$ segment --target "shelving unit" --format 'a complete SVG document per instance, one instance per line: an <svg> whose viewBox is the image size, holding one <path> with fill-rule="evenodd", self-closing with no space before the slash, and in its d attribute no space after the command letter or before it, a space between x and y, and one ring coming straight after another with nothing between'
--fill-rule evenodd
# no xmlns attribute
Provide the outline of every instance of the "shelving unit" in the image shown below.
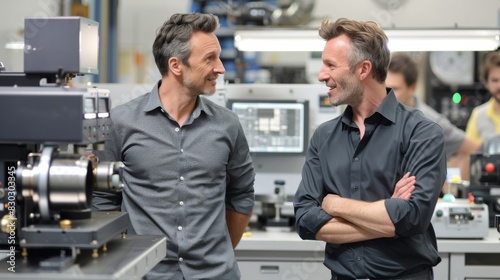
<svg viewBox="0 0 500 280"><path fill-rule="evenodd" d="M217 1L211 0L207 1L199 0L193 0L191 11L196 12L208 13L213 14L219 17L220 26L216 33L217 36L221 45L222 51L220 56L226 71L223 78L230 83L239 83L242 79L237 66L239 59L239 55L240 55L234 45L234 24L228 13L229 6L225 6L221 1Z"/></svg>
<svg viewBox="0 0 500 280"><path fill-rule="evenodd" d="M265 17L258 13L265 14L264 10L268 12L277 6L277 2L273 0L265 1L237 0L239 1L203 0L193 0L191 11L214 14L219 17L220 27L216 32L220 42L222 50L220 57L224 65L226 72L224 76L225 80L231 83L253 83L257 81L259 77L259 72L262 68L259 64L259 53L240 52L235 48L234 41L235 26L240 25L253 26L262 24L260 16ZM248 9L255 8L254 12L258 14L254 17L248 13Z"/></svg>

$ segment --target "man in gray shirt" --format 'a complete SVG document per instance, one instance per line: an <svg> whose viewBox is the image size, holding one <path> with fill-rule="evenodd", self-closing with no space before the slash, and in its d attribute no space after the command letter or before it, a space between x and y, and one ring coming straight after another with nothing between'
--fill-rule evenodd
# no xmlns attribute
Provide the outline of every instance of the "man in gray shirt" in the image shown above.
<svg viewBox="0 0 500 280"><path fill-rule="evenodd" d="M146 279L239 279L240 275L233 249L237 245L250 218L254 202L254 172L247 142L237 116L231 111L199 96L215 94L216 79L225 70L219 57L221 48L214 32L219 25L217 17L205 14L175 14L159 28L153 47L153 53L162 78L150 92L113 109L111 113L113 125L105 151L96 154L100 160L115 160L124 162L122 178L125 185L121 197L106 193L95 193L93 207L98 210L119 210L128 212L130 221L128 234L163 235L167 236L167 257L146 275Z"/></svg>

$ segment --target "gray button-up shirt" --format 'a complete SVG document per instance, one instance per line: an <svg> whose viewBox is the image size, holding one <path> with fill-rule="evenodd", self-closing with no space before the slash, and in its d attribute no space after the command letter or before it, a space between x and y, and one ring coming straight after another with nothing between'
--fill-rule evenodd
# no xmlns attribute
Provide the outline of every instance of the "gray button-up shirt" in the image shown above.
<svg viewBox="0 0 500 280"><path fill-rule="evenodd" d="M336 274L351 278L391 278L395 276L418 271L438 264L439 259L435 233L430 222L437 200L446 177L446 161L443 131L436 123L426 118L419 110L404 106L397 102L394 93L390 91L384 101L373 115L365 119L365 136L360 140L358 127L352 120L352 109L348 106L342 116L324 123L316 129L311 139L302 173L302 179L295 196L294 201L298 234L305 239L315 239L316 232L332 217L321 208L322 199L329 193L337 194L343 197L370 202L384 199L387 211L395 227L397 238L384 238L338 245L326 244L325 265ZM407 171L416 177L415 189L409 200L391 198L396 184Z"/></svg>
<svg viewBox="0 0 500 280"><path fill-rule="evenodd" d="M154 268L148 275L149 279L240 279L240 274L235 258L226 223L225 214L226 209L248 214L252 212L254 201L254 171L247 142L237 116L228 109L220 106L207 99L199 97L195 110L182 127L162 108L158 93L159 82L150 92L115 108L111 112L113 125L110 137L106 142L105 151L96 153L100 160L124 162L123 179L125 185L121 198L95 191L93 207L98 210L107 210L118 209L129 213L130 224L128 232L132 234L151 235L165 235L167 239L167 255L165 260Z"/></svg>

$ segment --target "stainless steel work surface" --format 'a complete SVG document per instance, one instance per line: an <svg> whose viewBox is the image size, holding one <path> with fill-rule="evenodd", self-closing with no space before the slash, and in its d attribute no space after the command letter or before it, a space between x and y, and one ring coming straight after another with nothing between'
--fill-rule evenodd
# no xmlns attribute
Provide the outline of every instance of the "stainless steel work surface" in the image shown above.
<svg viewBox="0 0 500 280"><path fill-rule="evenodd" d="M127 279L140 279L166 256L166 238L162 236L150 236L128 235L125 239L117 238L110 241L107 245L107 252L100 251L98 258L91 258L92 250L82 250L78 256L74 264L63 270L57 270L42 268L35 262L29 259L24 260L19 252L15 257L15 273L8 269L12 267L8 262L9 258L5 252L0 252L0 279L26 280L41 279L79 279L92 280L96 279L101 280L114 279L118 280Z"/></svg>

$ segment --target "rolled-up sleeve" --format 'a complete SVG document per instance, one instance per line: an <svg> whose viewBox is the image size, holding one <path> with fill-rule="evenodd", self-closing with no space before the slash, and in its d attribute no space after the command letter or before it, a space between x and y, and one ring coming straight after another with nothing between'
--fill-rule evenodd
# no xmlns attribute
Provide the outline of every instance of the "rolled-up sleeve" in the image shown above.
<svg viewBox="0 0 500 280"><path fill-rule="evenodd" d="M227 171L227 183L225 203L226 203L226 209L232 210L240 213L247 214L252 213L255 199L254 194L254 187L255 173L249 151L249 147L242 128L240 124L239 126L234 148L229 161Z"/></svg>
<svg viewBox="0 0 500 280"><path fill-rule="evenodd" d="M407 171L412 175L416 176L416 181L415 188L409 200L405 200L392 198L385 200L385 205L389 215L395 226L397 236L405 236L422 233L428 228L440 193L446 177L446 157L445 153L443 131L435 122L420 122L411 133L408 147L403 159L402 168Z"/></svg>
<svg viewBox="0 0 500 280"><path fill-rule="evenodd" d="M294 200L294 209L296 221L296 230L299 236L303 239L314 240L316 234L323 225L333 218L332 216L326 213L321 207L322 200L325 195L325 192L323 186L323 181L317 147L317 141L320 137L315 133L311 139L302 172L302 178L295 195Z"/></svg>

